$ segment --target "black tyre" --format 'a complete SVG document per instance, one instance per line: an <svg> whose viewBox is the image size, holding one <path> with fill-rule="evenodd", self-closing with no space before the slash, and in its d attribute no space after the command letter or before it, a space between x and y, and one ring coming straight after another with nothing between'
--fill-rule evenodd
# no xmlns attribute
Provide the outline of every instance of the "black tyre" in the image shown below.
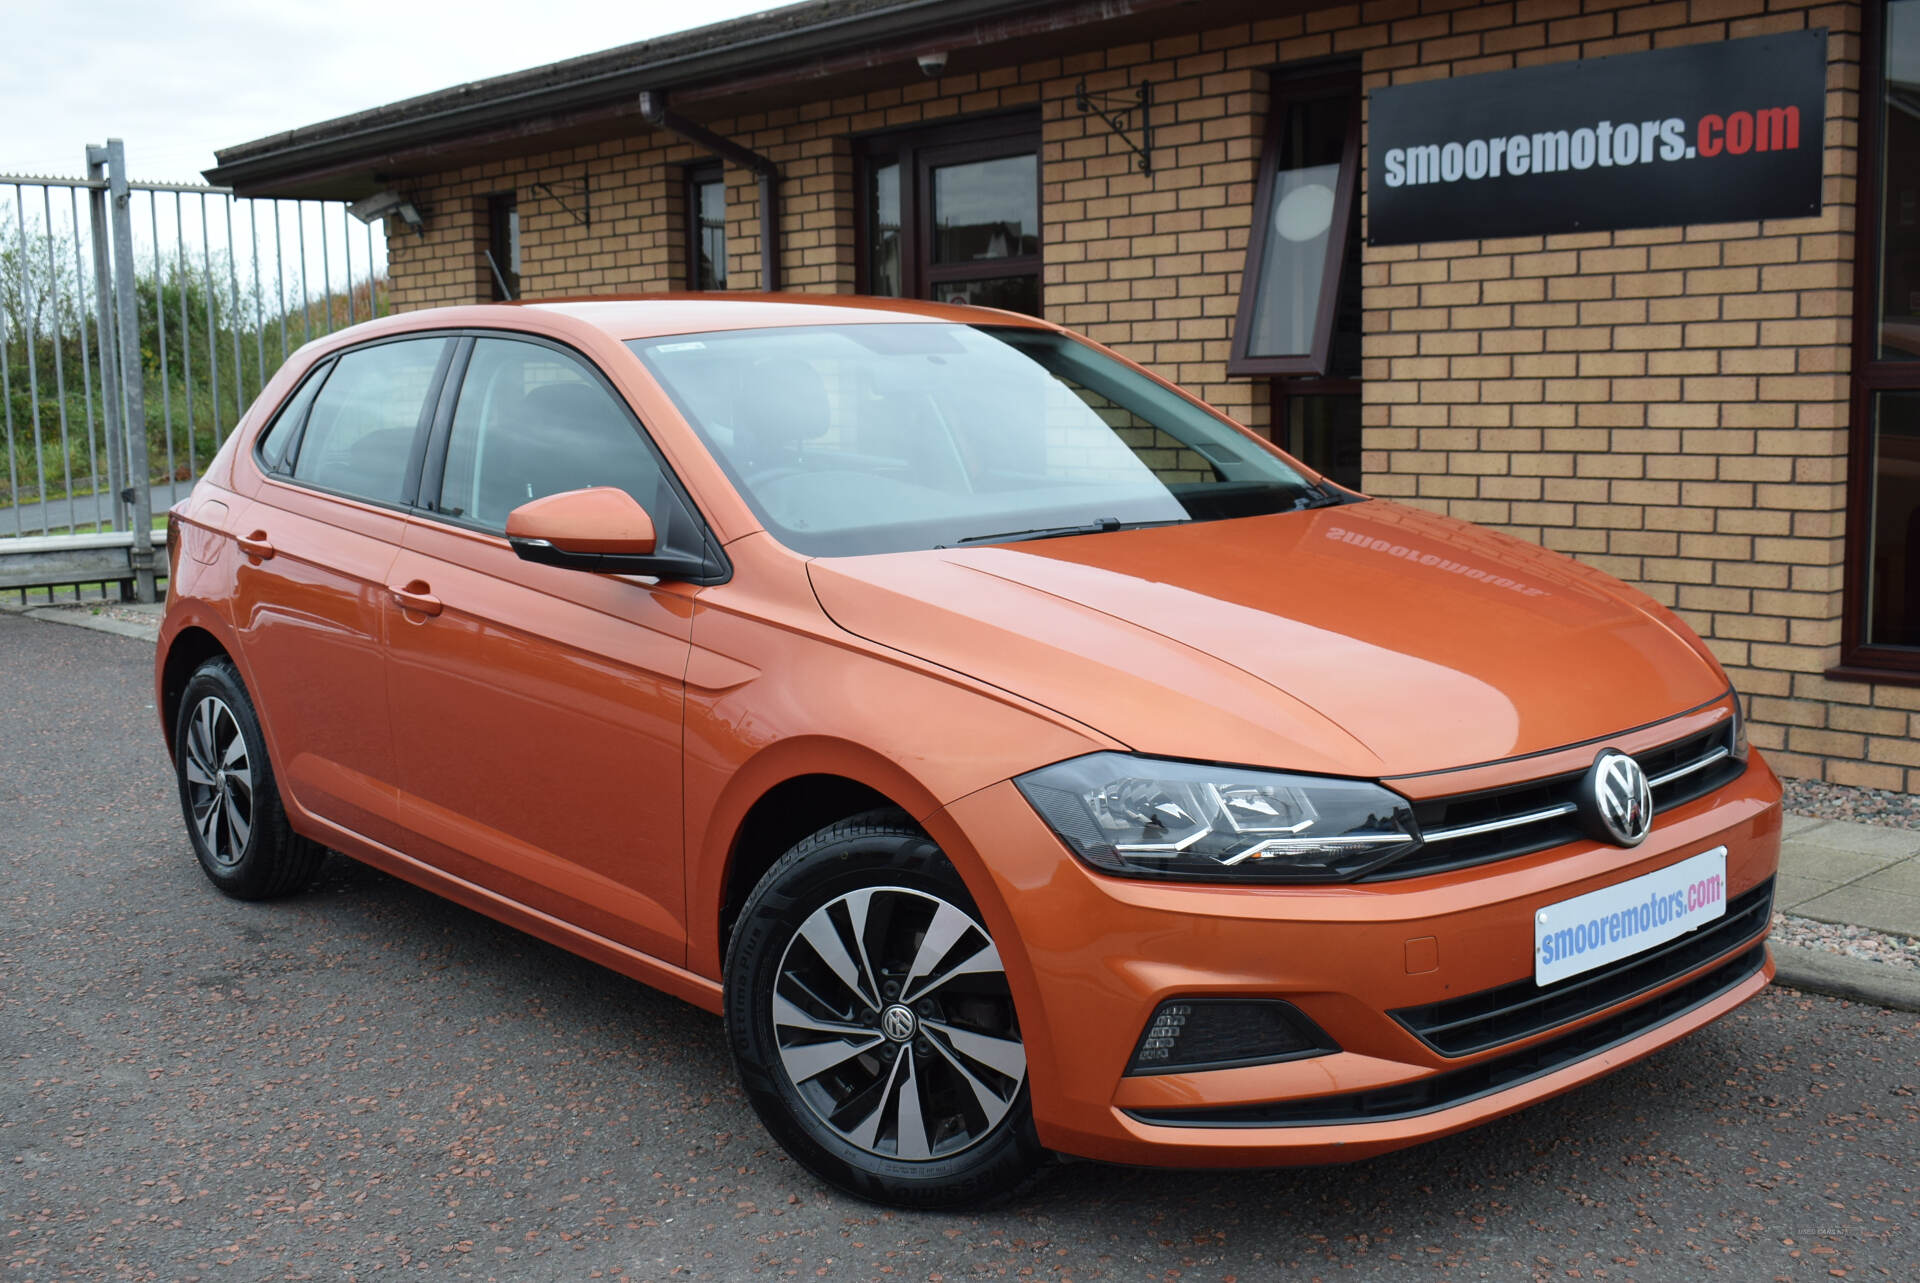
<svg viewBox="0 0 1920 1283"><path fill-rule="evenodd" d="M183 814L194 851L206 876L223 892L238 899L261 901L304 889L325 857L325 848L295 833L288 824L252 702L230 661L216 657L198 668L183 692L174 739L174 754Z"/></svg>
<svg viewBox="0 0 1920 1283"><path fill-rule="evenodd" d="M831 1185L875 1202L921 1208L981 1203L1014 1191L1035 1172L1044 1155L1033 1128L1023 1044L1003 964L960 878L935 843L899 811L879 811L842 821L800 842L766 874L743 907L729 947L724 1011L731 1047L749 1098L766 1127L796 1160Z"/></svg>

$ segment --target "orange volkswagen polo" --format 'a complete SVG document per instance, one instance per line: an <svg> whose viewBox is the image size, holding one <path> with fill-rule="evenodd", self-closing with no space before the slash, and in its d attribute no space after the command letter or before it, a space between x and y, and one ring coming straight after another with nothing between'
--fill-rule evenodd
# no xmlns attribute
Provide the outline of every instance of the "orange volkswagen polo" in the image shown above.
<svg viewBox="0 0 1920 1283"><path fill-rule="evenodd" d="M1057 327L1008 313L880 300L662 297L427 310L354 327L303 348L276 376L169 523L170 597L157 659L158 702L193 851L215 887L245 899L295 892L336 849L721 1014L746 1093L772 1135L820 1178L871 1199L923 1206L971 1202L1017 1186L1050 1150L1141 1165L1268 1165L1353 1160L1462 1130L1576 1086L1685 1036L1760 991L1781 825L1778 781L1746 743L1737 695L1705 646L1668 609L1596 571L1514 539L1339 488L1151 372Z"/></svg>

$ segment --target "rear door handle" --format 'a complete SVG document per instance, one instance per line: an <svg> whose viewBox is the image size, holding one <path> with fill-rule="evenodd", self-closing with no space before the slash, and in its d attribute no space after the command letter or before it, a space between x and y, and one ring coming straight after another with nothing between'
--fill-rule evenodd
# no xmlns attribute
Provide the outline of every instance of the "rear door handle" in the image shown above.
<svg viewBox="0 0 1920 1283"><path fill-rule="evenodd" d="M431 593L429 584L416 579L403 587L390 587L390 592L403 609L410 612L428 616L435 616L442 612L443 606L441 601Z"/></svg>
<svg viewBox="0 0 1920 1283"><path fill-rule="evenodd" d="M264 530L255 530L250 534L237 537L237 543L240 550L250 558L265 560L273 558L276 552L274 545L270 542Z"/></svg>

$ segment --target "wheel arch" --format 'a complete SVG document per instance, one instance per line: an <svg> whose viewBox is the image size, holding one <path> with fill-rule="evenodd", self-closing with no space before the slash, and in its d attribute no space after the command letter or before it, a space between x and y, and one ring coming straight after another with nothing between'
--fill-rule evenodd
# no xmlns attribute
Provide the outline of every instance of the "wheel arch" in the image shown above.
<svg viewBox="0 0 1920 1283"><path fill-rule="evenodd" d="M228 649L212 632L201 626L189 624L174 634L168 642L164 657L160 664L157 696L163 732L169 753L173 752L180 702L187 684L197 670L211 658L222 657L233 663L233 657Z"/></svg>

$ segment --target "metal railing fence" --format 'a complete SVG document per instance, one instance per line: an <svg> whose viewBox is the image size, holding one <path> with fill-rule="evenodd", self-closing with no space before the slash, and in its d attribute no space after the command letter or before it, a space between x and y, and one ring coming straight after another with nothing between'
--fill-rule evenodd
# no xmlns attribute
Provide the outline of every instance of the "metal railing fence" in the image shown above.
<svg viewBox="0 0 1920 1283"><path fill-rule="evenodd" d="M116 140L87 150L88 177L81 179L0 174L0 426L7 458L0 480L0 556L7 537L143 528L184 494L279 365L303 342L387 311L384 237L351 217L344 202L243 198L224 188L127 180L124 147Z"/></svg>

